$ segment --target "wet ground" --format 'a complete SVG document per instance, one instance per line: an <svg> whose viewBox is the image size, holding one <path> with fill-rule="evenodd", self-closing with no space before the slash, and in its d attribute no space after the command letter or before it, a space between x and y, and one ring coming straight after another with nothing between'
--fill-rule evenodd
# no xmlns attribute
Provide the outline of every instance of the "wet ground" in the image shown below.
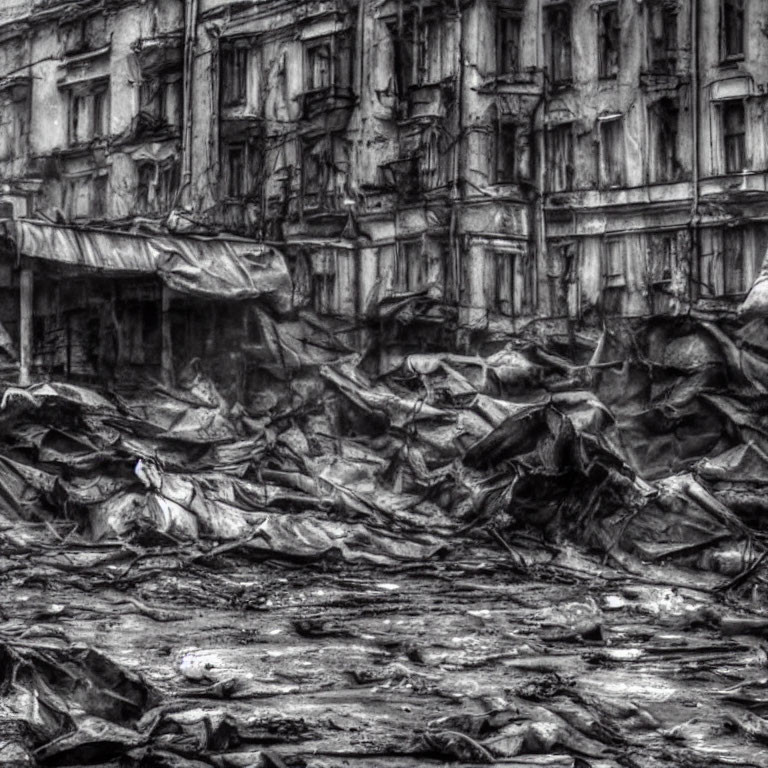
<svg viewBox="0 0 768 768"><path fill-rule="evenodd" d="M712 592L724 577L658 568L633 575L568 547L543 549L529 541L512 542L512 552L480 542L458 545L448 559L407 566L302 565L242 559L235 550L202 556L198 549L69 545L61 534L46 553L6 551L0 561L2 584L0 640L17 653L49 654L88 644L144 679L153 693L138 719L98 748L60 739L34 747L33 756L42 763L187 766L401 766L497 764L503 766L768 766L767 694L768 660L759 613ZM117 685L110 696L126 696Z"/></svg>

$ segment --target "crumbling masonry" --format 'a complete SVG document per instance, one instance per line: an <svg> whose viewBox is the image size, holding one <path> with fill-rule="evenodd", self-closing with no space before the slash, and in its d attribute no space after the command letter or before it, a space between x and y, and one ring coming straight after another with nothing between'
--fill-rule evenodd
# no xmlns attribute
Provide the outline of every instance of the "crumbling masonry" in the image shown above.
<svg viewBox="0 0 768 768"><path fill-rule="evenodd" d="M237 296L260 300L231 305L231 291L178 291L116 238L134 235L148 248L204 253L210 238L269 251L290 273L290 312L357 349L376 339L383 349L472 349L541 321L572 329L607 318L733 310L754 281L768 244L768 143L764 115L768 75L768 6L757 0L403 0L227 2L223 0L102 0L95 2L33 0L8 4L0 20L0 176L7 235L0 279L6 359L26 378L35 370L72 375L112 374L124 366L155 366L169 379L179 358L269 349L269 324L258 289Z"/></svg>

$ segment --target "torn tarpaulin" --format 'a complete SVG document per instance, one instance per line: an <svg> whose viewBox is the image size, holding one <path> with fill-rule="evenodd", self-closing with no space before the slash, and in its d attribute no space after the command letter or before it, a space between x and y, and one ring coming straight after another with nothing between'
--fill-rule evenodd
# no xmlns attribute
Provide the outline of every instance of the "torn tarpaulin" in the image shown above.
<svg viewBox="0 0 768 768"><path fill-rule="evenodd" d="M228 298L233 299L260 298L271 304L278 312L288 312L292 306L292 283L284 257L272 247L246 240L196 237L148 236L116 231L68 227L30 219L21 219L13 222L13 236L19 253L28 257L106 273L143 273L158 274L165 284L179 292L210 298Z"/></svg>

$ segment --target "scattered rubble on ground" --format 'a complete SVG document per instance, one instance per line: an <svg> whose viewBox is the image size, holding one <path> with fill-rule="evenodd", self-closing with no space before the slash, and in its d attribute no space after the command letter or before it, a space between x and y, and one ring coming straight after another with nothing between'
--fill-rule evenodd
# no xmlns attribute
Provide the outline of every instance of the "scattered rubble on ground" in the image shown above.
<svg viewBox="0 0 768 768"><path fill-rule="evenodd" d="M301 359L302 344L275 331L271 380L250 402L229 403L193 360L173 388L140 381L104 390L54 380L24 388L5 384L0 413L0 571L7 591L0 607L0 763L21 765L220 766L293 766L475 764L570 766L762 766L768 761L767 667L765 483L768 476L768 366L763 319L732 327L688 318L604 331L598 338L528 335L485 355L415 354L392 361L385 374L371 376L367 359L342 352Z"/></svg>

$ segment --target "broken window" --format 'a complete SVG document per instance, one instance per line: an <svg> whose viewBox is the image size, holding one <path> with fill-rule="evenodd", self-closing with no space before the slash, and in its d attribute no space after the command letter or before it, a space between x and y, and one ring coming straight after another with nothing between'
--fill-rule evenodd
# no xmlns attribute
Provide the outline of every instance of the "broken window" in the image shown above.
<svg viewBox="0 0 768 768"><path fill-rule="evenodd" d="M509 183L516 181L516 153L517 125L507 120L498 120L495 127L494 156L494 183Z"/></svg>
<svg viewBox="0 0 768 768"><path fill-rule="evenodd" d="M652 144L651 161L651 182L669 182L679 179L681 167L679 163L677 153L679 114L677 102L670 98L662 98L649 108L649 119Z"/></svg>
<svg viewBox="0 0 768 768"><path fill-rule="evenodd" d="M599 6L598 13L598 43L599 65L599 77L604 79L617 77L619 68L619 47L620 29L618 7L616 2Z"/></svg>
<svg viewBox="0 0 768 768"><path fill-rule="evenodd" d="M416 291L425 287L428 281L428 255L421 238L411 240L399 241L396 246L395 253L395 263L393 281L393 290L398 293Z"/></svg>
<svg viewBox="0 0 768 768"><path fill-rule="evenodd" d="M496 24L497 75L514 74L520 72L520 39L521 21L519 16L505 12L499 11L497 15Z"/></svg>
<svg viewBox="0 0 768 768"><path fill-rule="evenodd" d="M246 103L247 90L248 48L243 44L224 43L221 48L221 84L222 102L224 106L234 106Z"/></svg>
<svg viewBox="0 0 768 768"><path fill-rule="evenodd" d="M557 5L546 8L547 39L549 50L548 60L550 77L553 85L570 83L572 76L571 10L569 5Z"/></svg>
<svg viewBox="0 0 768 768"><path fill-rule="evenodd" d="M722 123L724 156L726 173L742 172L746 167L746 138L745 109L743 100L726 101L722 107Z"/></svg>
<svg viewBox="0 0 768 768"><path fill-rule="evenodd" d="M677 6L664 2L657 2L649 8L648 23L648 40L649 44L648 57L651 71L661 74L672 74L676 71L677 59Z"/></svg>
<svg viewBox="0 0 768 768"><path fill-rule="evenodd" d="M621 116L599 120L599 143L600 179L602 187L611 187L622 186L624 182L624 168L623 121Z"/></svg>
<svg viewBox="0 0 768 768"><path fill-rule="evenodd" d="M724 294L729 295L743 294L747 290L746 281L744 237L744 230L740 227L732 227L723 229L722 236L722 250L723 278Z"/></svg>
<svg viewBox="0 0 768 768"><path fill-rule="evenodd" d="M744 0L721 0L720 9L720 34L721 58L725 60L744 57Z"/></svg>
<svg viewBox="0 0 768 768"><path fill-rule="evenodd" d="M547 131L547 165L548 187L549 191L557 192L571 189L573 185L574 168L573 161L573 137L572 124L568 123L554 126Z"/></svg>

